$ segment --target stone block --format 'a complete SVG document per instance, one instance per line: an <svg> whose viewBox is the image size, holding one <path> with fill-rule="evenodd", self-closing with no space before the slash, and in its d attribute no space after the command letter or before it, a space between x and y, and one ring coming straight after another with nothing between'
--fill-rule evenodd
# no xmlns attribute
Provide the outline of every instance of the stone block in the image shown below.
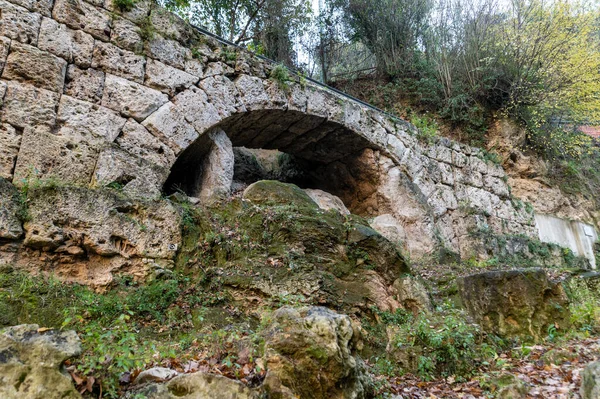
<svg viewBox="0 0 600 399"><path fill-rule="evenodd" d="M9 80L16 80L32 84L39 87L60 93L63 92L67 63L66 61L50 53L40 50L35 47L15 42L11 45L11 49L6 61L2 77Z"/></svg>
<svg viewBox="0 0 600 399"><path fill-rule="evenodd" d="M145 85L154 88L172 96L184 89L188 88L198 82L199 78L196 76L172 67L155 60L148 60L146 67Z"/></svg>
<svg viewBox="0 0 600 399"><path fill-rule="evenodd" d="M163 36L177 41L182 43L188 41L195 33L192 27L182 19L173 13L169 12L163 8L156 8L151 11L150 20L153 27Z"/></svg>
<svg viewBox="0 0 600 399"><path fill-rule="evenodd" d="M21 133L9 124L0 124L0 177L4 178L8 180L12 180L15 165L21 142Z"/></svg>
<svg viewBox="0 0 600 399"><path fill-rule="evenodd" d="M193 86L174 97L173 102L184 116L187 121L193 125L197 132L202 133L222 120L219 112L215 106L210 102L207 95L200 89Z"/></svg>
<svg viewBox="0 0 600 399"><path fill-rule="evenodd" d="M98 149L94 144L69 137L62 137L52 134L45 128L33 128L27 127L24 131L13 179L15 185L23 185L30 179L37 179L44 180L53 179L75 185L89 185L95 167L98 154Z"/></svg>
<svg viewBox="0 0 600 399"><path fill-rule="evenodd" d="M234 69L228 65L222 62L218 61L219 62L210 62L207 66L203 76L206 78L213 76L222 75L228 76L229 75L233 75Z"/></svg>
<svg viewBox="0 0 600 399"><path fill-rule="evenodd" d="M110 26L111 17L109 12L101 8L88 3L82 0L56 0L52 15L55 20L77 30L82 30L92 35L94 38L105 41L109 40L111 31Z"/></svg>
<svg viewBox="0 0 600 399"><path fill-rule="evenodd" d="M107 73L102 101L102 105L106 107L114 110L125 116L134 118L138 121L142 121L168 101L167 95L153 89Z"/></svg>
<svg viewBox="0 0 600 399"><path fill-rule="evenodd" d="M42 50L50 52L64 59L70 63L74 63L82 67L89 67L91 64L94 45L94 40L92 36L80 30L72 30L65 25L48 18L43 18L41 25L38 41L38 47Z"/></svg>
<svg viewBox="0 0 600 399"><path fill-rule="evenodd" d="M130 118L123 127L121 134L117 137L116 142L121 148L132 154L165 168L170 168L176 160L175 154L171 148L154 136L143 126Z"/></svg>
<svg viewBox="0 0 600 399"><path fill-rule="evenodd" d="M449 210L455 210L458 206L458 202L456 197L452 188L442 184L438 184L433 192L428 199L428 204L432 207L433 211L436 216L441 216Z"/></svg>
<svg viewBox="0 0 600 399"><path fill-rule="evenodd" d="M51 17L51 11L53 6L54 0L12 0L12 3L19 5L33 12L38 13L46 17Z"/></svg>
<svg viewBox="0 0 600 399"><path fill-rule="evenodd" d="M31 12L24 8L3 0L0 0L0 35L5 36L22 43L36 45L42 17L40 14Z"/></svg>
<svg viewBox="0 0 600 399"><path fill-rule="evenodd" d="M101 103L104 87L105 76L104 72L90 68L86 69L81 69L74 65L69 65L67 69L65 89L64 93L72 97L97 104Z"/></svg>
<svg viewBox="0 0 600 399"><path fill-rule="evenodd" d="M196 194L204 203L210 203L221 199L225 199L230 195L234 172L234 156L232 143L225 132L220 129L215 129L207 133L210 141L210 149L203 162L202 175L199 190Z"/></svg>
<svg viewBox="0 0 600 399"><path fill-rule="evenodd" d="M125 18L120 18L118 17L113 20L112 27L111 42L121 48L137 53L141 52L143 48L143 41L139 33L139 27L129 20Z"/></svg>
<svg viewBox="0 0 600 399"><path fill-rule="evenodd" d="M507 185L502 179L488 175L487 175L483 177L484 188L488 190L502 198L510 198L510 193Z"/></svg>
<svg viewBox="0 0 600 399"><path fill-rule="evenodd" d="M163 185L168 176L169 170L156 165L144 159L131 154L115 146L112 146L105 149L100 153L93 176L92 187L115 186L119 186L123 193L130 197L137 198L155 198L160 197Z"/></svg>
<svg viewBox="0 0 600 399"><path fill-rule="evenodd" d="M1 74L4 68L5 64L9 51L11 41L9 38L0 36L0 74Z"/></svg>
<svg viewBox="0 0 600 399"><path fill-rule="evenodd" d="M123 11L118 9L115 5L113 0L104 0L104 8L114 13L117 13L135 23L139 23L144 21L150 13L151 9L155 7L156 3L151 0L139 0L134 2L131 10L127 11Z"/></svg>
<svg viewBox="0 0 600 399"><path fill-rule="evenodd" d="M199 135L193 127L186 121L184 116L173 103L168 102L144 121L142 124L156 136L164 139L169 142L177 155L184 149L188 147L191 143L197 139Z"/></svg>
<svg viewBox="0 0 600 399"><path fill-rule="evenodd" d="M87 141L100 143L113 142L119 134L127 119L121 117L110 109L64 95L63 95L60 101L58 112L58 119L62 126L57 134L67 137L77 137L81 136Z"/></svg>
<svg viewBox="0 0 600 399"><path fill-rule="evenodd" d="M237 112L245 112L246 108L240 98L240 95L236 87L232 81L223 76L215 76L203 80L199 83L199 87L205 92L209 99L209 100L215 107L222 118L228 117Z"/></svg>
<svg viewBox="0 0 600 399"><path fill-rule="evenodd" d="M106 72L126 78L140 84L143 83L145 62L146 62L144 57L137 55L130 51L121 49L110 43L97 42L93 52L92 67L96 69L100 69Z"/></svg>
<svg viewBox="0 0 600 399"><path fill-rule="evenodd" d="M159 35L154 35L153 39L146 44L146 51L149 56L173 67L183 70L185 67L185 62L188 57L186 57L189 51L176 41L163 38Z"/></svg>
<svg viewBox="0 0 600 399"><path fill-rule="evenodd" d="M22 210L21 208L23 205L20 199L20 195L16 188L7 180L0 177L0 239L8 239L12 240L19 239L23 234L23 229L19 215Z"/></svg>
<svg viewBox="0 0 600 399"><path fill-rule="evenodd" d="M12 81L8 81L2 112L2 120L14 126L22 128L33 126L46 125L50 126L54 124L56 119L56 108L59 98L59 94L54 92L39 88L23 83Z"/></svg>

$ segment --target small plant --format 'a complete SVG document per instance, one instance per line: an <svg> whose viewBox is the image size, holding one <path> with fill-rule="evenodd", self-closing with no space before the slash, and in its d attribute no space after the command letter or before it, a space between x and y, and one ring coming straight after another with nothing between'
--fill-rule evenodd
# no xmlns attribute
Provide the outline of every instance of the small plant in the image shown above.
<svg viewBox="0 0 600 399"><path fill-rule="evenodd" d="M156 30L149 16L145 18L138 24L139 31L138 29L138 32L142 40L146 42L151 41L154 37L156 33ZM132 1L130 0L122 0L125 1Z"/></svg>
<svg viewBox="0 0 600 399"><path fill-rule="evenodd" d="M432 119L427 116L419 116L413 114L410 120L413 125L417 128L417 138L421 141L428 144L433 144L438 136L438 132L439 128L436 121Z"/></svg>
<svg viewBox="0 0 600 399"><path fill-rule="evenodd" d="M281 64L277 64L273 69L270 74L270 79L278 83L279 87L286 90L289 88L290 74L288 68Z"/></svg>
<svg viewBox="0 0 600 399"><path fill-rule="evenodd" d="M113 5L119 10L123 12L127 12L132 10L136 3L136 0L113 0Z"/></svg>
<svg viewBox="0 0 600 399"><path fill-rule="evenodd" d="M238 55L237 51L233 48L227 47L223 50L223 59L227 62L229 63L237 61Z"/></svg>

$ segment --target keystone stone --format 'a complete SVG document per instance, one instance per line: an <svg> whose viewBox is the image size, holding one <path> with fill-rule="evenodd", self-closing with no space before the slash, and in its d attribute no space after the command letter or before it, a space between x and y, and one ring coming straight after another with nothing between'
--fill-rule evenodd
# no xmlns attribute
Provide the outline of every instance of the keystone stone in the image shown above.
<svg viewBox="0 0 600 399"><path fill-rule="evenodd" d="M138 121L142 121L151 114L168 101L168 97L164 94L158 91L127 80L113 75L107 74L102 102L102 105L118 112L125 116L134 118Z"/></svg>

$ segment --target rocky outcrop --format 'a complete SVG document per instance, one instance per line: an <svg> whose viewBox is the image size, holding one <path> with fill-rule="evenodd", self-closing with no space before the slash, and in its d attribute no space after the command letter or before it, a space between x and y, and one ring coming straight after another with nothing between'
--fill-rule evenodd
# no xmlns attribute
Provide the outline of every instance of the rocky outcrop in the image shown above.
<svg viewBox="0 0 600 399"><path fill-rule="evenodd" d="M64 361L79 355L81 351L79 339L74 331L59 331L44 329L40 329L38 325L20 325L0 330L0 397L10 399L76 399L82 397L74 387L71 377L61 370Z"/></svg>
<svg viewBox="0 0 600 399"><path fill-rule="evenodd" d="M485 330L504 337L518 336L527 339L539 340L547 335L549 327L562 330L568 328L570 321L570 313L568 307L568 300L562 284L550 281L546 273L541 269L522 269L506 271L495 271L467 276L458 280L460 294L464 305L474 319Z"/></svg>
<svg viewBox="0 0 600 399"><path fill-rule="evenodd" d="M600 399L600 362L596 361L586 366L582 373L582 380L581 384L580 393L582 399Z"/></svg>
<svg viewBox="0 0 600 399"><path fill-rule="evenodd" d="M322 190L314 189L305 189L305 191L309 196L321 209L326 210L332 210L337 212L343 215L347 215L351 214L339 197L326 192Z"/></svg>
<svg viewBox="0 0 600 399"><path fill-rule="evenodd" d="M273 323L266 333L264 359L267 369L267 373L263 387L271 399L296 397L317 399L340 398L365 398L370 396L372 387L361 360L356 355L356 342L360 339L351 319L347 316L338 314L326 308L314 307L300 309L282 308L273 313Z"/></svg>
<svg viewBox="0 0 600 399"><path fill-rule="evenodd" d="M302 207L315 208L318 206L305 191L292 184L287 184L276 181L265 181L257 182L249 186L243 193L243 198L257 204L270 205L268 204L276 205L291 204Z"/></svg>

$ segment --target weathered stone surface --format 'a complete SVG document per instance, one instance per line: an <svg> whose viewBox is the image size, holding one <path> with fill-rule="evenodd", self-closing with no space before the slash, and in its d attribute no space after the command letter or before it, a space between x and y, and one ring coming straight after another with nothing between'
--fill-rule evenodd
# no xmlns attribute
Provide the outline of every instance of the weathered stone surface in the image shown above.
<svg viewBox="0 0 600 399"><path fill-rule="evenodd" d="M473 318L486 330L501 336L520 336L526 339L538 340L544 337L547 332L548 326L552 325L559 329L568 328L569 322L568 300L561 284L551 282L545 272L541 269L522 269L518 270L490 272L468 276L458 280L460 293L465 306Z"/></svg>
<svg viewBox="0 0 600 399"><path fill-rule="evenodd" d="M139 124L130 118L123 127L121 134L117 137L116 142L123 149L132 154L165 168L169 168L174 163L176 158L172 149L150 133L145 127Z"/></svg>
<svg viewBox="0 0 600 399"><path fill-rule="evenodd" d="M167 381L179 375L179 373L175 370L162 367L153 367L153 368L140 372L136 378L135 381L136 384L142 384L150 382L162 382Z"/></svg>
<svg viewBox="0 0 600 399"><path fill-rule="evenodd" d="M175 209L167 201L151 201L137 202L119 197L116 193L106 190L92 190L83 188L65 187L63 188L41 188L30 191L29 200L29 209L30 219L24 226L26 232L24 244L29 247L61 252L71 248L70 252L77 252L81 254L97 254L104 257L120 256L126 258L151 258L172 259L176 252L170 248L170 244L178 245L181 240L179 222L180 218ZM82 251L72 251L78 247Z"/></svg>
<svg viewBox="0 0 600 399"><path fill-rule="evenodd" d="M196 130L201 133L220 122L221 118L217 109L209 100L205 92L194 86L193 86L174 97L172 101L176 105L178 110L182 113L187 121L193 125Z"/></svg>
<svg viewBox="0 0 600 399"><path fill-rule="evenodd" d="M11 45L11 49L7 59L2 76L5 79L22 81L46 89L57 92L62 93L64 84L67 63L62 59L31 46L15 42Z"/></svg>
<svg viewBox="0 0 600 399"><path fill-rule="evenodd" d="M146 72L145 85L154 88L172 96L198 82L199 78L188 73L164 64L158 61L148 60L146 67Z"/></svg>
<svg viewBox="0 0 600 399"><path fill-rule="evenodd" d="M20 186L28 184L28 180L55 180L74 184L85 185L89 184L97 160L98 150L94 145L75 137L61 137L53 134L42 128L25 128L23 135L21 146L14 172L14 183Z"/></svg>
<svg viewBox="0 0 600 399"><path fill-rule="evenodd" d="M52 53L64 59L70 63L74 63L82 67L89 67L91 64L94 45L94 40L92 36L80 30L74 30L49 18L43 18L41 25L38 42L39 49Z"/></svg>
<svg viewBox="0 0 600 399"><path fill-rule="evenodd" d="M591 363L587 365L582 374L582 381L580 390L580 394L583 399L600 399L600 361L596 361Z"/></svg>
<svg viewBox="0 0 600 399"><path fill-rule="evenodd" d="M131 117L138 121L142 121L168 101L168 97L164 94L150 88L110 74L106 75L102 101L102 105L118 112L124 116Z"/></svg>
<svg viewBox="0 0 600 399"><path fill-rule="evenodd" d="M156 8L151 11L150 18L153 27L161 34L165 37L184 43L193 35L193 28L178 16L173 14L162 8Z"/></svg>
<svg viewBox="0 0 600 399"><path fill-rule="evenodd" d="M233 82L227 78L222 76L216 76L201 80L199 84L200 88L205 92L211 102L218 111L222 118L225 118L237 112L244 112L247 110L242 102L241 102L239 93Z"/></svg>
<svg viewBox="0 0 600 399"><path fill-rule="evenodd" d="M235 85L247 110L251 111L255 110L271 108L270 100L263 83L263 80L257 77L253 77L246 75L242 75L235 80Z"/></svg>
<svg viewBox="0 0 600 399"><path fill-rule="evenodd" d="M201 399L205 398L224 399L260 399L260 392L256 389L252 389L247 387L240 382L219 375L199 372L196 373L180 375L165 384L151 384L136 390L127 398L132 399L134 394L140 394L149 399Z"/></svg>
<svg viewBox="0 0 600 399"><path fill-rule="evenodd" d="M10 39L6 37L0 36L0 73L2 73L9 51L11 41Z"/></svg>
<svg viewBox="0 0 600 399"><path fill-rule="evenodd" d="M115 147L110 147L103 150L100 154L97 161L92 181L92 186L99 187L107 186L110 187L117 187L130 197L151 198L160 198L162 186L168 175L168 170L158 166L154 165L148 161L137 157L125 151Z"/></svg>
<svg viewBox="0 0 600 399"><path fill-rule="evenodd" d="M378 216L371 221L370 226L375 230L392 242L400 245L407 240L406 233L404 228L393 215L388 214L384 214Z"/></svg>
<svg viewBox="0 0 600 399"><path fill-rule="evenodd" d="M0 177L5 179L12 180L15 165L21 142L21 136L20 132L17 132L15 128L8 124L0 124Z"/></svg>
<svg viewBox="0 0 600 399"><path fill-rule="evenodd" d="M203 163L203 173L199 189L198 197L205 203L210 203L218 200L227 198L230 193L233 180L234 170L234 156L232 144L226 133L220 129L216 129L207 133L210 140L210 149Z"/></svg>
<svg viewBox="0 0 600 399"><path fill-rule="evenodd" d="M523 399L527 398L528 388L526 383L513 374L506 372L492 379L491 384L495 389L496 395L494 396L500 399Z"/></svg>
<svg viewBox="0 0 600 399"><path fill-rule="evenodd" d="M273 323L266 334L265 353L267 372L263 387L270 397L308 397L317 399L334 398L369 398L372 389L361 360L355 355L355 345L359 337L350 318L325 308L313 307L297 309L282 308L273 313Z"/></svg>
<svg viewBox="0 0 600 399"><path fill-rule="evenodd" d="M243 198L257 204L292 204L312 208L317 208L318 206L305 191L292 184L287 184L276 181L262 180L251 185L244 191Z"/></svg>
<svg viewBox="0 0 600 399"><path fill-rule="evenodd" d="M13 3L21 6L26 8L31 11L38 13L46 17L50 17L53 4L54 0L14 0Z"/></svg>
<svg viewBox="0 0 600 399"><path fill-rule="evenodd" d="M170 144L177 155L185 148L198 138L198 134L194 128L187 122L181 113L173 103L169 102L147 118L142 124L156 136L163 138Z"/></svg>
<svg viewBox="0 0 600 399"><path fill-rule="evenodd" d="M6 328L0 332L0 352L5 356L0 364L0 396L4 398L38 398L43 397L49 399L77 399L82 397L75 388L69 375L61 373L61 367L65 360L78 356L81 352L80 341L75 331L63 331L51 330L41 333L38 325L20 325Z"/></svg>
<svg viewBox="0 0 600 399"><path fill-rule="evenodd" d="M164 63L179 69L183 70L185 66L186 55L189 51L176 41L163 38L159 35L154 35L153 39L147 44L147 51L148 55Z"/></svg>
<svg viewBox="0 0 600 399"><path fill-rule="evenodd" d="M432 306L429 294L423 284L415 278L410 276L405 276L398 279L394 282L393 286L396 291L397 299L402 308L412 312L414 315L432 310Z"/></svg>
<svg viewBox="0 0 600 399"><path fill-rule="evenodd" d="M36 45L42 17L37 13L31 13L26 9L3 0L0 0L0 35L5 36L22 43Z"/></svg>
<svg viewBox="0 0 600 399"><path fill-rule="evenodd" d="M321 209L326 210L332 210L338 212L343 215L347 215L351 214L339 197L318 189L305 189L305 191L308 195Z"/></svg>
<svg viewBox="0 0 600 399"><path fill-rule="evenodd" d="M112 23L112 28L111 41L119 47L139 54L143 48L143 41L140 35L138 26L126 18L122 18L116 17Z"/></svg>
<svg viewBox="0 0 600 399"><path fill-rule="evenodd" d="M104 8L114 13L117 13L133 22L138 24L142 22L147 18L150 13L151 9L157 4L150 0L140 0L133 3L131 10L127 11L120 10L115 4L114 0L104 0Z"/></svg>
<svg viewBox="0 0 600 399"><path fill-rule="evenodd" d="M31 85L13 81L7 82L7 88L2 111L2 120L9 123L14 126L24 128L27 126L34 126L45 125L50 126L54 124L56 119L56 109L59 97L58 93L35 87Z"/></svg>
<svg viewBox="0 0 600 399"><path fill-rule="evenodd" d="M138 55L128 50L124 50L110 43L97 42L93 52L92 67L96 69L100 69L111 74L117 75L140 84L143 83L145 61L144 57Z"/></svg>
<svg viewBox="0 0 600 399"><path fill-rule="evenodd" d="M8 181L1 177L0 178L0 238L13 240L21 238L23 231L21 221L19 218L19 214L21 213L23 204L21 203L19 193L15 187Z"/></svg>
<svg viewBox="0 0 600 399"><path fill-rule="evenodd" d="M66 137L74 138L78 136L83 136L92 142L113 142L126 122L126 119L121 117L110 109L64 95L61 98L58 113L58 119L62 126L57 134Z"/></svg>
<svg viewBox="0 0 600 399"><path fill-rule="evenodd" d="M104 87L105 76L104 72L90 68L86 69L81 69L74 65L69 65L67 69L65 89L64 93L72 97L97 104L101 103Z"/></svg>
<svg viewBox="0 0 600 399"><path fill-rule="evenodd" d="M110 36L110 14L101 8L88 3L82 0L55 0L55 4L53 10L52 15L55 20L77 30L81 29L98 39L108 41Z"/></svg>

